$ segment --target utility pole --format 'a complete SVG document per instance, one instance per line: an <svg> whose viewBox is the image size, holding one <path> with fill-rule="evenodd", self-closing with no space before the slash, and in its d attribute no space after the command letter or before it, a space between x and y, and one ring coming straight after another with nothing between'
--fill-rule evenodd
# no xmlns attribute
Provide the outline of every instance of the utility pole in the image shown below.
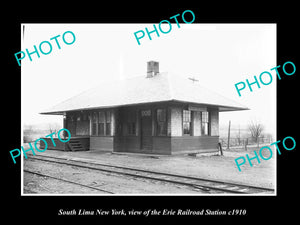
<svg viewBox="0 0 300 225"><path fill-rule="evenodd" d="M229 150L230 142L230 131L231 121L229 120L228 134L228 141L227 146L227 150Z"/></svg>
<svg viewBox="0 0 300 225"><path fill-rule="evenodd" d="M245 150L246 151L247 151L248 139L247 137L245 140L245 148L244 146Z"/></svg>

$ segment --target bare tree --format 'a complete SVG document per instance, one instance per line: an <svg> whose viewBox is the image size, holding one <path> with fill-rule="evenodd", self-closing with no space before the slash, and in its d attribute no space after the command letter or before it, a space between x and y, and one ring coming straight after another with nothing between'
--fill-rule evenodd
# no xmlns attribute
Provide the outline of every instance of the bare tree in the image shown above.
<svg viewBox="0 0 300 225"><path fill-rule="evenodd" d="M60 125L56 123L49 123L48 126L50 133L55 133L54 136L55 137L57 137L57 133L60 128Z"/></svg>
<svg viewBox="0 0 300 225"><path fill-rule="evenodd" d="M33 132L33 126L29 124L28 126L27 124L23 126L23 141L24 143L28 143L28 142L32 141L33 137L32 138Z"/></svg>
<svg viewBox="0 0 300 225"><path fill-rule="evenodd" d="M254 140L257 144L259 147L259 137L261 136L263 129L263 125L259 122L255 120L255 121L252 120L248 126L248 128L251 133L251 135Z"/></svg>

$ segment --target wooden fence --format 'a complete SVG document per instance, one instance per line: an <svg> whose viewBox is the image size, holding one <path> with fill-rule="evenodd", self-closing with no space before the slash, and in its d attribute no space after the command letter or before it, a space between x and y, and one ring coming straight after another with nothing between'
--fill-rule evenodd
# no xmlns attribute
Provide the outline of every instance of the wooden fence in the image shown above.
<svg viewBox="0 0 300 225"><path fill-rule="evenodd" d="M258 138L258 140L257 142L251 137L247 138L230 138L229 143L229 148L234 147L239 147L244 146L242 147L247 148L247 146L260 146L267 145L273 142L272 138ZM219 138L219 141L222 146L222 147L224 150L228 149L228 138Z"/></svg>

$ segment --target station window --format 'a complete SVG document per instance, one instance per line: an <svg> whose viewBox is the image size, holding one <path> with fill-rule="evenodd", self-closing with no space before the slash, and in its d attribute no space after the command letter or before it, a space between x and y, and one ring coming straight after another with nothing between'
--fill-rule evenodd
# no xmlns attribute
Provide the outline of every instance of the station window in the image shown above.
<svg viewBox="0 0 300 225"><path fill-rule="evenodd" d="M135 135L136 133L136 123L134 122L128 122L127 125L127 134L130 135Z"/></svg>
<svg viewBox="0 0 300 225"><path fill-rule="evenodd" d="M104 111L100 111L99 114L98 130L98 134L99 136L103 136L105 133L104 134L105 120L105 113Z"/></svg>
<svg viewBox="0 0 300 225"><path fill-rule="evenodd" d="M95 112L93 113L92 122L92 135L99 136L110 136L111 134L111 112L109 111L100 111L99 113Z"/></svg>
<svg viewBox="0 0 300 225"><path fill-rule="evenodd" d="M183 134L186 135L191 135L191 111L187 110L183 110Z"/></svg>
<svg viewBox="0 0 300 225"><path fill-rule="evenodd" d="M160 136L166 136L167 134L167 122L166 109L157 109L157 121L156 119L157 125L157 135Z"/></svg>
<svg viewBox="0 0 300 225"><path fill-rule="evenodd" d="M209 135L209 112L202 112L201 121L201 131L202 135Z"/></svg>

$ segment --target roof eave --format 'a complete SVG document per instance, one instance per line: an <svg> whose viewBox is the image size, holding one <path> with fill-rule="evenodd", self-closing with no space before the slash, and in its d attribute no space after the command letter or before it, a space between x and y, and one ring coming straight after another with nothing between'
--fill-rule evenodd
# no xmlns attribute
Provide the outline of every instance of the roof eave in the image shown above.
<svg viewBox="0 0 300 225"><path fill-rule="evenodd" d="M219 110L219 112L224 112L233 111L237 111L250 110L250 108L245 107L247 108L237 107L225 107L227 108L223 107L219 107ZM224 108L222 109L220 109L220 108Z"/></svg>
<svg viewBox="0 0 300 225"><path fill-rule="evenodd" d="M64 115L65 112L63 111L58 111L56 112L41 112L38 114L47 115Z"/></svg>
<svg viewBox="0 0 300 225"><path fill-rule="evenodd" d="M219 112L238 111L246 110L250 110L250 108L246 107L227 106L225 105L210 104L204 103L190 102L182 101L173 99L171 100L163 101L159 101L143 103L139 103L120 105L103 106L95 107L90 107L74 109L59 111L49 111L41 112L38 114L49 115L63 115L67 112L78 111L89 110L104 109L120 107L131 106L141 105L146 104L168 102L178 102L188 104L196 104L205 105L209 107L215 107L219 109Z"/></svg>

